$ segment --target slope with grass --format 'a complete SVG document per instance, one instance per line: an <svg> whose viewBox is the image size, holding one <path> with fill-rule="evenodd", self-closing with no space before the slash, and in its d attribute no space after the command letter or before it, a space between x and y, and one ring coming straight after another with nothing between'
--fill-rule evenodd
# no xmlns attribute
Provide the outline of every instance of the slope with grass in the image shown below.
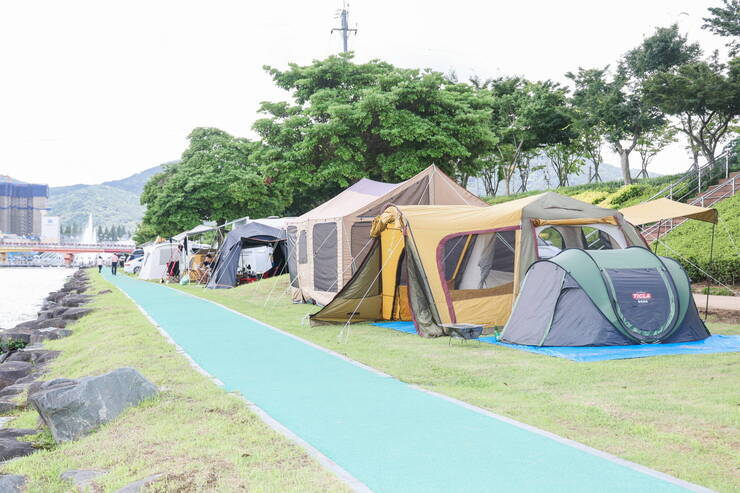
<svg viewBox="0 0 740 493"><path fill-rule="evenodd" d="M737 491L740 487L740 416L737 412L737 382L740 377L740 354L683 355L591 363L576 363L489 345L448 346L446 338L426 339L364 324L351 326L347 343L338 342L339 326L309 327L303 318L317 308L307 305L293 305L285 294L288 280L285 276L229 290L207 290L197 286L178 287L186 292L212 300L392 375L403 381L448 395L689 481L722 491ZM722 334L740 334L740 325L712 324L711 331Z"/></svg>
<svg viewBox="0 0 740 493"><path fill-rule="evenodd" d="M160 388L161 394L156 398L129 410L91 435L60 445L53 445L47 432L34 438L37 443L49 448L2 465L2 473L23 474L29 477L28 492L49 493L71 491L70 484L59 480L60 473L70 469L102 469L110 472L98 479L95 491L114 491L129 483L155 473L163 473L163 477L151 486L152 491L296 491L348 491L347 487L289 440L271 429L252 412L241 398L228 394L205 376L197 372L156 329L126 296L114 288L113 293L97 296L92 306L95 311L70 327L74 333L68 338L47 343L50 348L63 351L51 365L47 379L62 377L72 378L103 373L119 367L134 367ZM9 424L13 427L36 427L38 416L35 411L27 410ZM93 275L93 292L111 286L97 275Z"/></svg>
<svg viewBox="0 0 740 493"><path fill-rule="evenodd" d="M667 234L658 248L660 254L678 257L693 280L706 279L706 277L696 266L700 267L721 282L731 285L740 285L740 194L721 201L715 207L719 213L719 222L714 228L713 262L709 262L712 239L712 224L699 221L687 221Z"/></svg>

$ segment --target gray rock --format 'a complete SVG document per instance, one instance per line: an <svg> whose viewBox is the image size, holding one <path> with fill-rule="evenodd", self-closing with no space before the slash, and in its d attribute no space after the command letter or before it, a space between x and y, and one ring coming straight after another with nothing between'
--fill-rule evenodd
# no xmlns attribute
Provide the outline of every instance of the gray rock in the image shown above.
<svg viewBox="0 0 740 493"><path fill-rule="evenodd" d="M0 387L5 387L14 384L17 380L26 376L33 370L33 366L31 363L20 361L8 361L0 365Z"/></svg>
<svg viewBox="0 0 740 493"><path fill-rule="evenodd" d="M68 307L77 307L90 302L91 298L90 296L76 294L78 295L69 295L63 298L60 302L63 306Z"/></svg>
<svg viewBox="0 0 740 493"><path fill-rule="evenodd" d="M73 307L66 310L61 314L61 318L65 320L78 320L92 311L91 309L78 307Z"/></svg>
<svg viewBox="0 0 740 493"><path fill-rule="evenodd" d="M101 290L96 294L100 295L105 294L112 293L112 290L108 289L103 289L105 290Z"/></svg>
<svg viewBox="0 0 740 493"><path fill-rule="evenodd" d="M0 332L0 341L5 342L9 342L15 340L25 342L26 344L30 343L31 334L34 332L30 329L11 329Z"/></svg>
<svg viewBox="0 0 740 493"><path fill-rule="evenodd" d="M24 350L19 350L12 353L7 357L6 361L24 361L29 362L35 365L41 365L57 357L60 353L60 351L47 350L41 349L22 349Z"/></svg>
<svg viewBox="0 0 740 493"><path fill-rule="evenodd" d="M46 340L53 340L62 338L67 337L72 334L72 331L68 329L58 328L43 328L45 329L40 329L31 333L29 340L30 343L33 344L42 342Z"/></svg>
<svg viewBox="0 0 740 493"><path fill-rule="evenodd" d="M60 474L60 479L64 481L71 481L77 489L83 489L96 478L107 473L107 471L95 470L69 470Z"/></svg>
<svg viewBox="0 0 740 493"><path fill-rule="evenodd" d="M0 438L0 461L8 460L17 457L25 456L33 453L35 449L30 442L20 441L13 438ZM4 491L1 488L0 491Z"/></svg>
<svg viewBox="0 0 740 493"><path fill-rule="evenodd" d="M29 394L28 400L36 409L44 422L49 428L56 443L73 440L116 418L127 408L136 404L158 393L158 389L133 368L121 368L100 376L85 377L75 381L52 384L52 381Z"/></svg>
<svg viewBox="0 0 740 493"><path fill-rule="evenodd" d="M17 475L0 475L0 492L5 493L15 493L23 491L26 480L25 476Z"/></svg>
<svg viewBox="0 0 740 493"><path fill-rule="evenodd" d="M29 384L30 384L38 380L44 373L44 371L35 371L25 377L22 378L17 380L14 385Z"/></svg>
<svg viewBox="0 0 740 493"><path fill-rule="evenodd" d="M55 292L53 292L49 294L46 298L47 301L53 302L57 302L66 296L67 296L67 293L59 291Z"/></svg>
<svg viewBox="0 0 740 493"><path fill-rule="evenodd" d="M34 329L51 328L64 328L67 322L60 318L51 318L40 320L30 321L19 324L15 326L14 330Z"/></svg>
<svg viewBox="0 0 740 493"><path fill-rule="evenodd" d="M19 409L24 407L24 404L19 402L14 401L12 396L8 396L0 398L0 413L8 413Z"/></svg>
<svg viewBox="0 0 740 493"><path fill-rule="evenodd" d="M5 428L0 430L0 438L7 439L12 438L16 438L22 436L33 435L38 433L38 430L30 429L23 429Z"/></svg>
<svg viewBox="0 0 740 493"><path fill-rule="evenodd" d="M161 474L155 474L129 484L118 490L114 493L137 493L141 491L146 486L150 484L160 477L161 477Z"/></svg>
<svg viewBox="0 0 740 493"><path fill-rule="evenodd" d="M11 397L21 394L24 391L29 387L30 383L24 383L20 384L16 383L17 384L10 385L0 390L0 398Z"/></svg>

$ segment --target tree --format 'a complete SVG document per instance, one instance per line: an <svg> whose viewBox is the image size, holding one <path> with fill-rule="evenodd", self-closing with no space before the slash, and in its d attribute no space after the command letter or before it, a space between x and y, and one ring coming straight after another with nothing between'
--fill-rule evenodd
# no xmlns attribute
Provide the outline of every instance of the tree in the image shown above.
<svg viewBox="0 0 740 493"><path fill-rule="evenodd" d="M481 157L489 155L495 141L488 124L490 94L472 89L470 85L454 81L437 72L401 69L377 60L362 64L355 64L351 54L341 54L303 66L292 64L284 71L266 66L277 86L291 93L293 102L263 103L260 111L267 116L254 123L254 129L262 138L263 146L258 153L258 161L281 175L293 188L300 189L289 210L294 213L302 212L334 195L352 182L363 177L395 182L407 179L433 163L462 182L466 177L477 175L481 167Z"/></svg>
<svg viewBox="0 0 740 493"><path fill-rule="evenodd" d="M722 0L724 7L717 7L709 8L710 16L703 18L705 23L702 27L717 35L730 38L726 46L730 49L729 53L731 57L736 56L740 50L740 0Z"/></svg>
<svg viewBox="0 0 740 493"><path fill-rule="evenodd" d="M696 43L689 43L687 35L681 35L677 23L667 27L660 27L656 29L655 33L644 39L641 45L629 51L624 57L623 64L629 71L631 76L639 80L644 80L652 74L670 69L696 60L701 54L700 46Z"/></svg>
<svg viewBox="0 0 740 493"><path fill-rule="evenodd" d="M641 160L641 171L635 178L649 178L647 167L654 157L666 147L670 144L676 142L676 137L677 129L666 123L665 125L654 129L639 138L636 148Z"/></svg>
<svg viewBox="0 0 740 493"><path fill-rule="evenodd" d="M269 169L256 164L252 157L254 151L259 145L246 139L236 138L216 128L196 128L189 136L190 146L184 151L181 161L165 166L164 171L151 177L145 186L140 201L147 207L138 236L152 231L161 236L168 237L195 226L204 221L215 221L220 225L231 219L244 216L261 217L282 213L289 198L282 181Z"/></svg>
<svg viewBox="0 0 740 493"><path fill-rule="evenodd" d="M493 97L492 104L491 129L497 140L494 149L494 157L492 161L496 169L496 174L502 178L505 184L507 196L511 193L511 179L522 166L529 167L530 159L548 145L569 142L573 135L571 127L572 119L566 105L566 90L557 84L550 81L540 82L531 82L521 78L515 77L493 80L488 86ZM529 171L525 170L523 174L527 176Z"/></svg>
<svg viewBox="0 0 740 493"><path fill-rule="evenodd" d="M728 65L719 63L716 58L710 61L697 61L680 66L674 70L656 73L646 83L646 96L666 114L676 116L679 121L679 130L685 134L690 141L690 148L700 152L708 162L713 162L718 147L731 131L731 125L740 113L740 58L732 59Z"/></svg>
<svg viewBox="0 0 740 493"><path fill-rule="evenodd" d="M582 147L577 140L574 140L567 144L559 143L548 146L544 149L544 153L549 159L558 180L558 187L567 186L569 176L580 172L585 163L584 152Z"/></svg>

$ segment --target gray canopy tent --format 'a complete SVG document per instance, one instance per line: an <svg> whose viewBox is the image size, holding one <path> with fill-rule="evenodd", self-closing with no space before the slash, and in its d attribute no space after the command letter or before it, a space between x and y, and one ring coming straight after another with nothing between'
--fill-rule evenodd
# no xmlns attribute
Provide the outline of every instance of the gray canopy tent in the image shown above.
<svg viewBox="0 0 740 493"><path fill-rule="evenodd" d="M262 275L266 277L280 274L285 270L287 257L286 246L286 235L285 230L254 221L236 228L228 233L224 242L216 256L207 288L231 288L236 286L240 257L244 249L270 245L273 249L272 262L272 267Z"/></svg>

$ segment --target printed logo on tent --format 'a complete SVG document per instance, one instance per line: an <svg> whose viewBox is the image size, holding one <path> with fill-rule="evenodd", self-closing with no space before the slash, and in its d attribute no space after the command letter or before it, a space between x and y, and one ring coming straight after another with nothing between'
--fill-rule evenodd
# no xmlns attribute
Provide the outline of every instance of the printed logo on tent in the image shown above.
<svg viewBox="0 0 740 493"><path fill-rule="evenodd" d="M632 293L632 299L640 303L644 304L649 303L652 298L652 297L651 293L647 292L634 292L636 293Z"/></svg>

